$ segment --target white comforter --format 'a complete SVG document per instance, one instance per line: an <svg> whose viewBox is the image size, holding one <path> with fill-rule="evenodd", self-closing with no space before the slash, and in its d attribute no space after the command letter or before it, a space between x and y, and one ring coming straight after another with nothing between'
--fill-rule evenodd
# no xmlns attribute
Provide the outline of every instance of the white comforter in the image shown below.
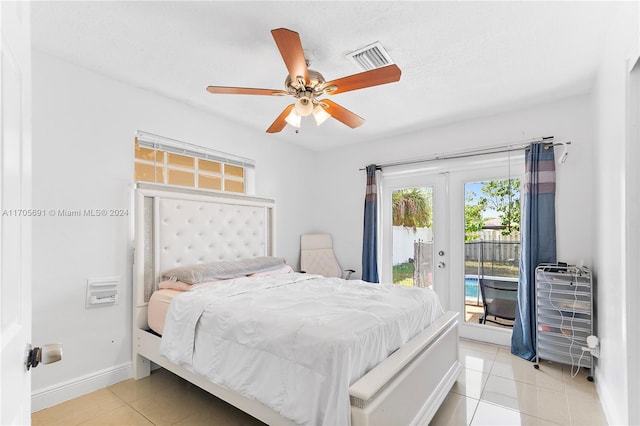
<svg viewBox="0 0 640 426"><path fill-rule="evenodd" d="M297 424L326 425L348 425L350 421L349 386L442 314L443 310L434 292L429 290L327 278L308 274L285 274L272 276L234 279L186 292L173 299L168 312L161 344L161 353L173 362L183 365L219 384L261 402Z"/></svg>

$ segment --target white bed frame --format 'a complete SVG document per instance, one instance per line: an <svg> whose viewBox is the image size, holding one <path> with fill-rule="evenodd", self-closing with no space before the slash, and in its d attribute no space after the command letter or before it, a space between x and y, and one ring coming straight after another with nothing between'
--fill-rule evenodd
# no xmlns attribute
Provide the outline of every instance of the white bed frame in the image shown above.
<svg viewBox="0 0 640 426"><path fill-rule="evenodd" d="M133 377L137 379L149 376L152 362L172 372L271 426L292 423L263 404L214 383L164 358L159 351L160 337L149 330L147 322L147 301L162 272L177 266L217 260L228 260L257 256L274 255L274 200L169 187L151 184L138 184L135 193L135 240L133 306ZM458 358L458 313L447 312L408 343L379 364L350 387L352 425L401 425L428 424L456 380L461 367Z"/></svg>

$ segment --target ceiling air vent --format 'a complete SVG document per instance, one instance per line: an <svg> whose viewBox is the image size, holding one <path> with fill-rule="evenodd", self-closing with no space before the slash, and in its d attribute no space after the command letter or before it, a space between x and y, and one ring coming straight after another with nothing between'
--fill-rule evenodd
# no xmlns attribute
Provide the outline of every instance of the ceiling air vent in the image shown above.
<svg viewBox="0 0 640 426"><path fill-rule="evenodd" d="M347 54L347 58L353 62L362 69L366 71L389 65L394 63L387 52L379 41Z"/></svg>

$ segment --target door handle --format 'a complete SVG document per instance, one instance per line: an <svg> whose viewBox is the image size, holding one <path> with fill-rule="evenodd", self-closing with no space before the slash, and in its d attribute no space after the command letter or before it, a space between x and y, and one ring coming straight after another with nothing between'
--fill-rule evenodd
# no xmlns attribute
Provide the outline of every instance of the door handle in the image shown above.
<svg viewBox="0 0 640 426"><path fill-rule="evenodd" d="M439 262L437 266L440 269L446 268L444 267L446 266L444 262Z"/></svg>
<svg viewBox="0 0 640 426"><path fill-rule="evenodd" d="M62 358L62 344L48 344L41 347L31 348L29 344L29 350L26 363L27 370L37 367L40 364L48 364L60 361Z"/></svg>

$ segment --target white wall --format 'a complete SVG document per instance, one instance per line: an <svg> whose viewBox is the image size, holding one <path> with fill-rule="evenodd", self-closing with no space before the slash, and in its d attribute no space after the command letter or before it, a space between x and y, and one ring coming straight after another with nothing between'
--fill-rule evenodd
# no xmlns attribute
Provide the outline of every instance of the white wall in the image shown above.
<svg viewBox="0 0 640 426"><path fill-rule="evenodd" d="M625 192L628 185L639 185L625 181L626 134L627 130L627 103L626 84L628 73L627 59L637 57L639 49L639 14L637 2L625 3L607 42L595 91L596 143L596 187L593 195L598 201L595 206L598 229L597 262L596 276L597 280L598 331L601 343L601 355L596 372L596 384L609 424L639 424L637 392L635 398L630 398L629 389L638 389L638 378L629 377L629 363L638 361L638 353L632 353L628 345L627 332L637 333L638 324L627 324L627 309L637 310L639 301L627 299L625 273L625 243L628 234L625 223ZM636 258L636 273L633 285L637 285L637 262ZM638 222L637 210L632 220ZM634 417L628 416L635 411Z"/></svg>
<svg viewBox="0 0 640 426"><path fill-rule="evenodd" d="M129 208L133 170L133 147L135 130L141 130L251 158L256 160L256 195L275 199L277 203L277 250L292 266L298 263L300 234L310 231L309 211L315 203L309 180L314 175L313 155L310 151L278 141L268 135L245 130L194 108L118 82L36 51L33 55L33 206L49 209ZM127 375L131 354L131 268L130 221L126 218L46 217L33 220L33 341L37 343L60 342L64 343L64 358L62 362L33 370L34 409L56 402L57 395L48 395L61 387L66 388L69 396L110 379L110 374ZM120 275L120 303L111 307L85 309L86 278Z"/></svg>
<svg viewBox="0 0 640 426"><path fill-rule="evenodd" d="M393 265L405 263L414 258L415 251L414 248L414 244L416 240L421 240L424 242L432 242L432 232L431 228L412 228L401 226L393 226L393 235L392 239L393 243Z"/></svg>
<svg viewBox="0 0 640 426"><path fill-rule="evenodd" d="M554 135L558 141L572 141L567 163L557 166L557 191L556 206L557 214L558 258L562 261L592 265L594 261L594 210L596 202L593 196L594 179L593 170L593 120L590 95L575 97L545 105L439 127L411 134L392 140L378 140L334 150L319 155L320 168L333 171L323 178L326 186L335 190L318 194L318 205L322 207L316 211L316 217L324 219L325 229L335 236L336 253L342 264L353 266L361 273L362 221L366 173L358 170L371 162L380 164L394 161L427 157L432 155L488 146L504 145L543 136Z"/></svg>

